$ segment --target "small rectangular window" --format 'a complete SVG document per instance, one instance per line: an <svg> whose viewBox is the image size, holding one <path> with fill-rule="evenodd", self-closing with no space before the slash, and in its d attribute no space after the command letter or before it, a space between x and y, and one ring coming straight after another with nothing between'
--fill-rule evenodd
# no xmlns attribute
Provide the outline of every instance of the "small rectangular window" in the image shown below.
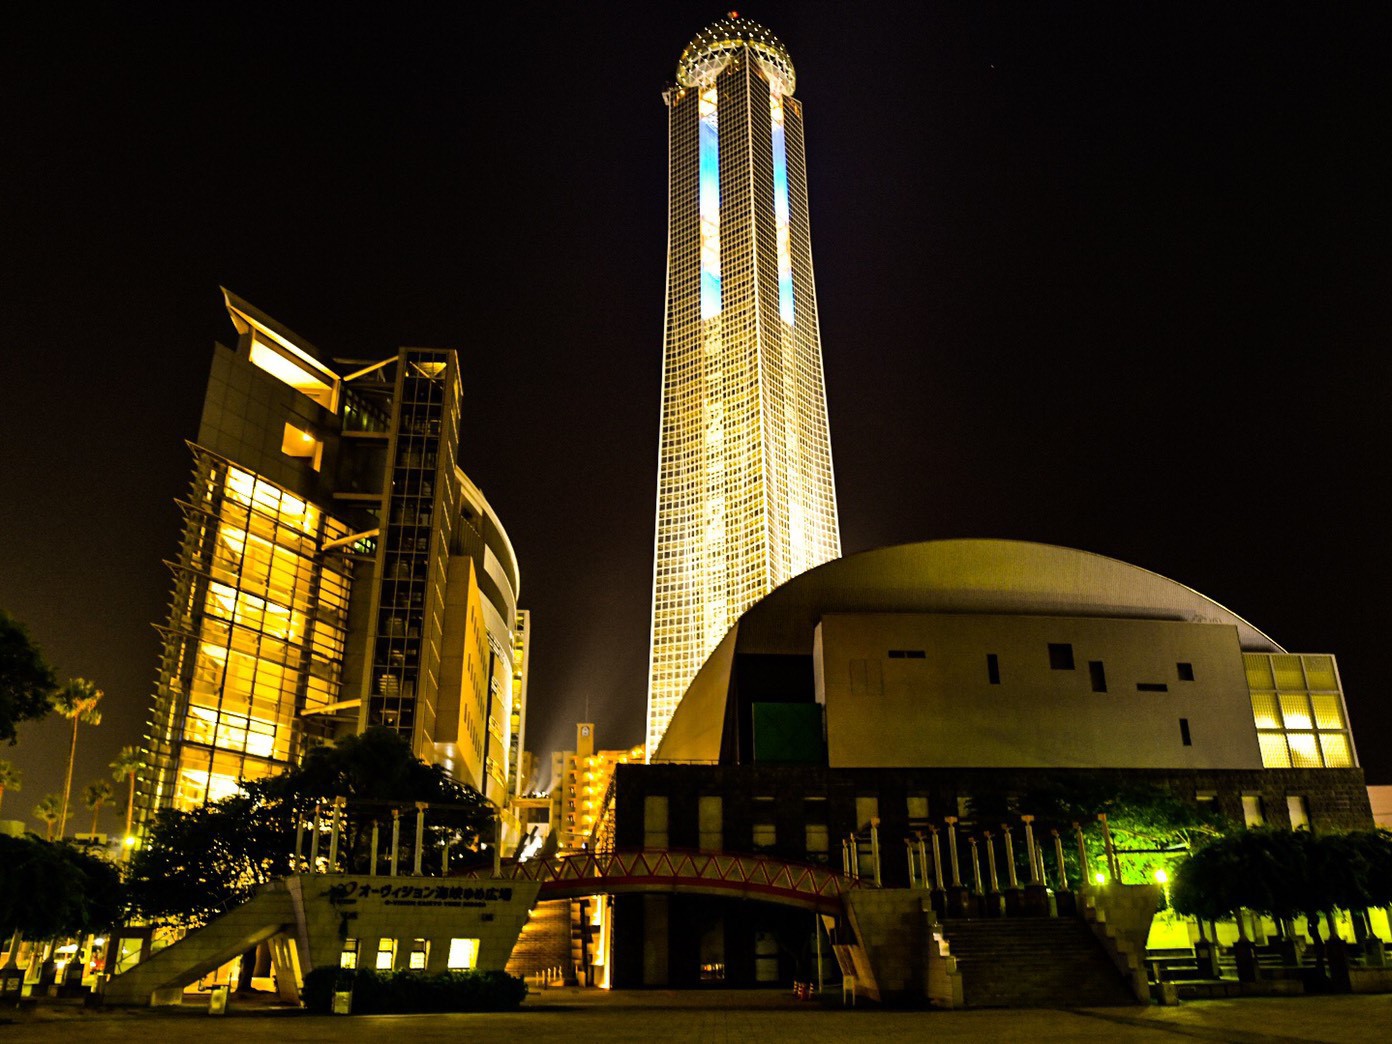
<svg viewBox="0 0 1392 1044"><path fill-rule="evenodd" d="M926 659L926 650L900 649L888 651L888 657L896 659Z"/></svg>
<svg viewBox="0 0 1392 1044"><path fill-rule="evenodd" d="M825 856L828 851L829 842L828 829L825 824L819 824L807 823L805 827L805 843L806 851L809 856Z"/></svg>
<svg viewBox="0 0 1392 1044"><path fill-rule="evenodd" d="M375 964L375 969L381 971L392 971L394 967L397 944L395 938L380 938Z"/></svg>
<svg viewBox="0 0 1392 1044"><path fill-rule="evenodd" d="M1168 685L1165 683L1138 683L1136 687L1138 692L1168 692Z"/></svg>
<svg viewBox="0 0 1392 1044"><path fill-rule="evenodd" d="M776 828L774 823L754 823L752 829L752 842L756 851L762 848L772 847L776 842Z"/></svg>
<svg viewBox="0 0 1392 1044"><path fill-rule="evenodd" d="M1257 828L1263 826L1265 822L1261 795L1241 795L1244 820L1244 825L1249 828Z"/></svg>
<svg viewBox="0 0 1392 1044"><path fill-rule="evenodd" d="M1091 687L1093 692L1103 693L1107 693L1107 688L1104 664L1102 661L1089 661L1089 669L1091 680Z"/></svg>
<svg viewBox="0 0 1392 1044"><path fill-rule="evenodd" d="M345 939L342 947L340 959L340 967L344 969L356 969L357 965L358 949L358 944L356 939L351 937Z"/></svg>
<svg viewBox="0 0 1392 1044"><path fill-rule="evenodd" d="M1176 666L1179 680L1184 681L1194 681L1194 672L1192 664L1188 662L1178 662Z"/></svg>
<svg viewBox="0 0 1392 1044"><path fill-rule="evenodd" d="M1050 667L1054 670L1071 670L1075 669L1072 644L1063 643L1049 643L1048 648Z"/></svg>
<svg viewBox="0 0 1392 1044"><path fill-rule="evenodd" d="M451 938L447 966L450 970L471 970L476 966L480 939L472 938Z"/></svg>
<svg viewBox="0 0 1392 1044"><path fill-rule="evenodd" d="M1305 796L1290 795L1286 798L1291 828L1295 830L1309 830L1308 808Z"/></svg>
<svg viewBox="0 0 1392 1044"><path fill-rule="evenodd" d="M998 654L986 654L988 680L989 684L996 685L1001 684Z"/></svg>
<svg viewBox="0 0 1392 1044"><path fill-rule="evenodd" d="M1192 746L1192 741L1188 718L1180 718L1179 721L1182 745L1187 746Z"/></svg>
<svg viewBox="0 0 1392 1044"><path fill-rule="evenodd" d="M428 963L429 944L428 940L418 938L413 941L412 949L409 955L408 966L410 970L425 970Z"/></svg>

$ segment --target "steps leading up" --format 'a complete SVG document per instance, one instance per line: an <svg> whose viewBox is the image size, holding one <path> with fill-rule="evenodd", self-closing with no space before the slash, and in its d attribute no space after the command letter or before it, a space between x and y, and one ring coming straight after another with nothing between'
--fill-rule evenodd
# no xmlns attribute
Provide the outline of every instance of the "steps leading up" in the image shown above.
<svg viewBox="0 0 1392 1044"><path fill-rule="evenodd" d="M1082 1007L1136 1004L1129 986L1086 923L1075 918L1014 918L997 920L953 919L943 921L945 935L962 977L965 1004L969 1007Z"/></svg>

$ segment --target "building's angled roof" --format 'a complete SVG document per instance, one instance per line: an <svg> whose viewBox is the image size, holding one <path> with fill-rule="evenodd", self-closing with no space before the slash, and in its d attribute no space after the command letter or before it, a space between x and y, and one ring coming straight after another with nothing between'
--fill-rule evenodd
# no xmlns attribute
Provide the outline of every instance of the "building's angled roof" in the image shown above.
<svg viewBox="0 0 1392 1044"><path fill-rule="evenodd" d="M1246 620L1193 589L1151 571L1102 555L1054 545L998 539L956 539L897 545L854 554L822 564L781 585L745 611L696 676L673 717L655 761L671 757L676 749L701 749L700 757L715 757L707 751L718 749L728 671L735 653L807 654L817 622L827 613L923 613L1101 617L1181 621L1234 626L1242 650L1283 653L1283 648Z"/></svg>
<svg viewBox="0 0 1392 1044"><path fill-rule="evenodd" d="M1122 617L1236 625L1242 648L1254 651L1282 652L1270 637L1217 602L1180 583L1140 567L1095 553L1053 545L1002 539L952 539L891 546L854 554L816 567L775 589L745 612L741 620L743 640L777 626L775 619L797 619L813 623L824 612L917 612Z"/></svg>
<svg viewBox="0 0 1392 1044"><path fill-rule="evenodd" d="M759 23L732 12L728 16L719 18L697 34L682 52L678 63L677 80L684 87L699 87L708 85L738 50L747 47L753 52L764 70L783 94L793 95L795 86L795 71L787 50L777 37Z"/></svg>

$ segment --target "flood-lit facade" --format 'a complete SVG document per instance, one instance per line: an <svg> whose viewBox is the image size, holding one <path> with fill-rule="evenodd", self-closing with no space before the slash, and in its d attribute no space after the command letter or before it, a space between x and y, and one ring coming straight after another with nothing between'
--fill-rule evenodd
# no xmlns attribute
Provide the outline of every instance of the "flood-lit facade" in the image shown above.
<svg viewBox="0 0 1392 1044"><path fill-rule="evenodd" d="M377 725L394 729L410 741L414 752L502 804L508 794L516 695L525 695L525 641L519 643L518 568L510 543L490 505L458 465L458 435L462 380L453 350L404 348L375 359L329 359L298 335L228 293L227 308L239 335L235 347L215 346L188 497L180 503L185 522L168 615L138 796L142 820L162 807L191 808L234 792L239 782L284 771L312 746Z"/></svg>
<svg viewBox="0 0 1392 1044"><path fill-rule="evenodd" d="M650 674L646 730L648 751L656 748L685 689L707 656L744 609L776 586L840 553L810 240L802 106L794 96L795 72L783 44L759 24L733 16L715 21L681 53L676 83L664 93L669 119L669 216L667 286Z"/></svg>

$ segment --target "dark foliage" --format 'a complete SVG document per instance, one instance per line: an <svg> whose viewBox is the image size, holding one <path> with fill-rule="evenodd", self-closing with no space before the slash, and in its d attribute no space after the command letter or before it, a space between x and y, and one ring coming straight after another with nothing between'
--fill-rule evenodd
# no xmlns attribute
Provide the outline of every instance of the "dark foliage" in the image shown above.
<svg viewBox="0 0 1392 1044"><path fill-rule="evenodd" d="M437 974L413 971L386 973L363 969L351 971L328 967L314 969L305 976L302 998L309 1011L324 1013L330 1012L333 993L347 989L353 992L352 1010L354 1014L515 1010L528 993L524 980L500 971L449 971Z"/></svg>
<svg viewBox="0 0 1392 1044"><path fill-rule="evenodd" d="M1282 919L1342 909L1362 909L1392 901L1392 835L1380 830L1326 835L1277 829L1243 830L1215 840L1196 850L1177 868L1171 902L1179 912L1208 919L1224 919L1240 908Z"/></svg>
<svg viewBox="0 0 1392 1044"><path fill-rule="evenodd" d="M50 711L48 695L56 689L57 683L53 672L20 623L0 609L0 741L16 742L16 726L23 721L41 718Z"/></svg>
<svg viewBox="0 0 1392 1044"><path fill-rule="evenodd" d="M301 766L280 776L244 783L243 793L188 812L162 811L132 863L129 884L133 912L147 918L195 925L248 898L261 885L291 873L298 820L311 817L316 803L322 803L326 819L334 797L348 798L339 855L348 872L365 872L369 866L371 826L376 819L389 837L393 808L413 818L417 801L430 804L423 857L435 866L442 846L450 843L458 853L468 849L491 830L493 809L475 790L450 779L438 768L413 757L408 743L391 730L373 729L311 752ZM413 860L414 827L402 830L402 859Z"/></svg>
<svg viewBox="0 0 1392 1044"><path fill-rule="evenodd" d="M15 837L0 835L0 936L7 937L18 930L25 938L41 940L101 931L120 922L124 906L124 894L116 867L70 843L46 841L33 836Z"/></svg>

